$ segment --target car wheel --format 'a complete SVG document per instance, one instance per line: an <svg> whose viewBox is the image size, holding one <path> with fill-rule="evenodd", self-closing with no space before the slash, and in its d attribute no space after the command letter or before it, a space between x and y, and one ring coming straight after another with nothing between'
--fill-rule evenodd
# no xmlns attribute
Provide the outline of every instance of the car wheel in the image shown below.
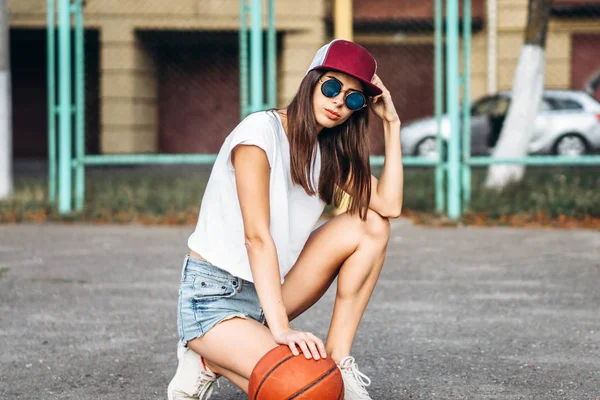
<svg viewBox="0 0 600 400"><path fill-rule="evenodd" d="M579 135L575 134L567 134L558 139L555 145L554 149L555 154L563 156L579 156L583 155L587 153L587 144L584 138Z"/></svg>
<svg viewBox="0 0 600 400"><path fill-rule="evenodd" d="M438 156L437 140L433 137L427 137L420 141L416 148L416 155L421 157L428 158L437 158Z"/></svg>

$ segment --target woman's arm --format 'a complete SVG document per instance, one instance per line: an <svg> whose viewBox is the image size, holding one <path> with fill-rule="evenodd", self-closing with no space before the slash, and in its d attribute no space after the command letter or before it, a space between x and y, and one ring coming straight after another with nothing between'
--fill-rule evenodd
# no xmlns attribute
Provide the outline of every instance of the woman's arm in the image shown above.
<svg viewBox="0 0 600 400"><path fill-rule="evenodd" d="M236 146L232 153L232 163L235 169L237 191L244 224L245 242L254 281L269 326L274 332L290 328L281 292L281 283L276 248L270 233L270 214L269 189L270 167L266 155L263 150L256 146L244 146Z"/></svg>
<svg viewBox="0 0 600 400"><path fill-rule="evenodd" d="M373 83L381 88L383 92L380 96L374 98L371 104L371 109L383 120L385 151L384 165L379 180L373 176L371 178L371 188L370 209L385 217L393 218L397 218L401 213L403 198L403 188L404 180L400 136L401 123L392 101L390 92L385 87L378 76L373 77Z"/></svg>
<svg viewBox="0 0 600 400"><path fill-rule="evenodd" d="M369 208L384 217L393 218L399 217L401 213L403 198L403 185L404 181L402 159L400 140L400 121L394 123L384 122L385 148L385 153L384 164L379 180L375 176L371 176L371 195Z"/></svg>
<svg viewBox="0 0 600 400"><path fill-rule="evenodd" d="M326 354L323 342L308 332L299 332L291 329L282 296L280 275L276 248L270 232L270 208L269 195L270 167L266 154L261 148L251 145L239 145L232 150L232 163L235 169L236 185L244 226L245 242L255 287L269 327L277 344L287 344L295 355L299 354L296 344L301 348L307 358L313 357L317 359L321 356L326 358Z"/></svg>

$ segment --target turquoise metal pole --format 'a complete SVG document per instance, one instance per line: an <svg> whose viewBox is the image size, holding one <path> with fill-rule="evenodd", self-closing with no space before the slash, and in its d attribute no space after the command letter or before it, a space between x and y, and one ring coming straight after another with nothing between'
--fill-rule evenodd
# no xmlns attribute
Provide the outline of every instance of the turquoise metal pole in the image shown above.
<svg viewBox="0 0 600 400"><path fill-rule="evenodd" d="M457 219L461 216L460 203L461 196L460 187L460 153L459 142L460 142L459 115L459 40L458 36L459 12L458 0L448 0L446 12L447 46L447 61L446 65L447 87L447 107L450 123L450 137L448 149L448 208L447 213L449 218L453 219Z"/></svg>
<svg viewBox="0 0 600 400"><path fill-rule="evenodd" d="M438 152L438 156L439 160L435 168L435 194L436 212L441 213L444 211L445 196L444 185L444 164L443 143L441 135L441 121L443 109L443 97L444 93L443 82L443 52L442 19L442 0L435 0L435 34L434 41L435 45L434 54L434 82L435 86L434 95L435 99L434 104L435 114L437 125L437 134L436 141Z"/></svg>
<svg viewBox="0 0 600 400"><path fill-rule="evenodd" d="M83 162L87 165L121 165L146 164L213 164L217 157L217 154L111 154L107 155L88 155L84 157Z"/></svg>
<svg viewBox="0 0 600 400"><path fill-rule="evenodd" d="M77 164L75 168L75 210L81 211L83 208L85 193L85 166L82 161L85 154L85 52L85 36L83 16L83 0L77 0L73 9L75 16L75 86L76 117L75 119L76 129L75 134L76 156Z"/></svg>
<svg viewBox="0 0 600 400"><path fill-rule="evenodd" d="M277 81L276 42L275 15L275 0L268 0L268 20L267 43L267 66L268 64L267 76L268 104L266 108L273 108L277 107Z"/></svg>
<svg viewBox="0 0 600 400"><path fill-rule="evenodd" d="M250 84L250 97L251 101L250 112L258 111L264 107L264 81L263 58L263 40L262 17L262 0L252 0L251 19L251 34L250 57L250 73L251 77Z"/></svg>
<svg viewBox="0 0 600 400"><path fill-rule="evenodd" d="M471 148L471 114L470 110L471 106L471 93L470 89L471 73L471 0L463 0L463 79L462 77L463 87L462 120L463 124L462 149L462 186L462 211L468 210L471 196L471 167L469 163Z"/></svg>
<svg viewBox="0 0 600 400"><path fill-rule="evenodd" d="M48 199L50 204L56 205L57 175L56 138L56 110L55 55L56 32L55 15L55 5L54 0L47 0L47 88L48 134L48 167L49 171L48 182Z"/></svg>
<svg viewBox="0 0 600 400"><path fill-rule="evenodd" d="M121 165L144 164L213 164L217 157L217 154L109 154L107 155L86 155L83 160L84 165ZM415 166L432 167L437 164L437 160L423 157L407 157L403 159L403 164L409 166ZM370 162L372 166L383 166L385 160L383 156L370 156ZM78 160L73 160L73 167L77 164Z"/></svg>
<svg viewBox="0 0 600 400"><path fill-rule="evenodd" d="M248 67L248 13L247 0L240 0L240 19L239 42L239 57L240 79L240 119L245 118L248 114L249 104L249 100L248 78L249 74Z"/></svg>
<svg viewBox="0 0 600 400"><path fill-rule="evenodd" d="M59 214L66 214L72 212L72 179L70 162L72 153L71 146L71 119L72 115L71 92L71 60L70 53L71 49L70 36L71 32L70 19L70 7L69 0L59 0L59 102L59 152L58 157L59 165L58 169L59 175L59 183L58 202Z"/></svg>
<svg viewBox="0 0 600 400"><path fill-rule="evenodd" d="M403 157L402 162L404 166L412 166L429 167L433 167L438 165L438 161L432 158L420 157L409 156L407 157ZM383 167L385 159L384 156L380 156L372 155L370 158L370 165L374 167ZM445 169L444 163L441 169Z"/></svg>
<svg viewBox="0 0 600 400"><path fill-rule="evenodd" d="M600 165L600 155L592 155L576 157L566 156L559 156L549 155L543 156L537 156L518 158L498 158L486 156L471 157L469 163L473 166L486 166L496 164L519 164L535 166L554 166L563 165L567 166L584 165Z"/></svg>

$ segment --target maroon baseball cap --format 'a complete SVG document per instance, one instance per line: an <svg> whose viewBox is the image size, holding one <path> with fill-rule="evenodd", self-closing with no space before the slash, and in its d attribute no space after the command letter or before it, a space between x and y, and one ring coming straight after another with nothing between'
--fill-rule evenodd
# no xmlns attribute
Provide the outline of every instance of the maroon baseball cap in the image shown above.
<svg viewBox="0 0 600 400"><path fill-rule="evenodd" d="M371 82L372 79L376 72L377 64L372 55L363 47L353 42L345 40L333 40L328 44L320 48L314 58L307 72L314 70L328 70L340 72L347 74L357 79L363 84L365 94L369 96L376 96L381 94L382 90Z"/></svg>

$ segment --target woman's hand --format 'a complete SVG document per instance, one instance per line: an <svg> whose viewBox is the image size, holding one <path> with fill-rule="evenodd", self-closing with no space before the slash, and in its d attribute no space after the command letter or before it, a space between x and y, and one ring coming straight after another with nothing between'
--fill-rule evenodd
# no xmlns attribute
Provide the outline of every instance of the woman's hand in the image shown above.
<svg viewBox="0 0 600 400"><path fill-rule="evenodd" d="M379 117L385 122L400 122L400 120L392 100L391 95L389 91L384 85L380 78L375 74L371 82L383 91L381 95L370 98L370 106L374 113Z"/></svg>
<svg viewBox="0 0 600 400"><path fill-rule="evenodd" d="M288 345L293 354L297 356L300 354L297 347L298 345L307 359L313 358L316 360L327 357L324 344L321 340L311 333L307 332L297 331L290 329L278 332L273 332L273 336L277 344Z"/></svg>

